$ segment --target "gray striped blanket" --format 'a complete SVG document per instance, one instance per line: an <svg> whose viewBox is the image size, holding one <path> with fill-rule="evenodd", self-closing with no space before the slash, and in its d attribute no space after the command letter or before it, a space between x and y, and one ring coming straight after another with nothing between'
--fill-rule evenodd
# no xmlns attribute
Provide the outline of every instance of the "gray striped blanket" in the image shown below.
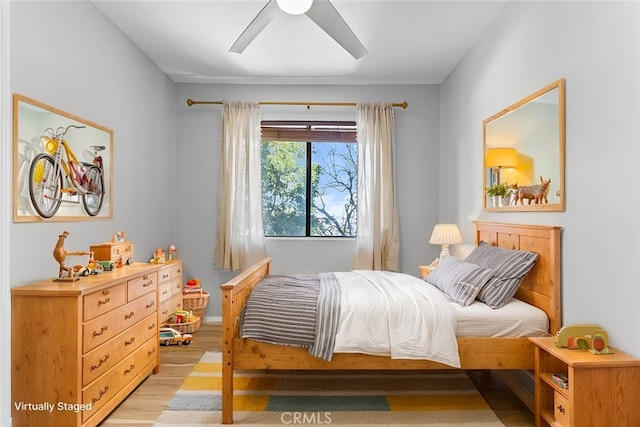
<svg viewBox="0 0 640 427"><path fill-rule="evenodd" d="M244 307L241 322L241 337L274 344L296 346L308 349L309 354L329 361L332 359L340 311L340 287L334 273L321 273L317 275L274 275L266 277L254 287Z"/></svg>

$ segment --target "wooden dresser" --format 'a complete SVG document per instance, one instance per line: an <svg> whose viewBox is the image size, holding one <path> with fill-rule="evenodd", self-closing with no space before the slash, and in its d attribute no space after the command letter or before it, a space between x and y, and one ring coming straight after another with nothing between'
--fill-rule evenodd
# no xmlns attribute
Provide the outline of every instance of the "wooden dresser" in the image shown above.
<svg viewBox="0 0 640 427"><path fill-rule="evenodd" d="M81 278L74 282L56 282L48 280L12 288L11 365L12 415L14 426L95 426L103 419L151 373L157 372L159 364L158 327L158 265L135 263L112 271Z"/></svg>
<svg viewBox="0 0 640 427"><path fill-rule="evenodd" d="M159 272L159 319L161 324L169 319L176 310L182 310L183 306L183 288L182 261L179 260L175 261L169 261L161 266Z"/></svg>

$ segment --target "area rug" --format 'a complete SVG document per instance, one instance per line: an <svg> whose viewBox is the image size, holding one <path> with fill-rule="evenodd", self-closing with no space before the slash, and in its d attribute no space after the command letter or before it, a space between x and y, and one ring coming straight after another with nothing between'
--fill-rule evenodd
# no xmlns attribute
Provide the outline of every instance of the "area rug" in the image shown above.
<svg viewBox="0 0 640 427"><path fill-rule="evenodd" d="M422 371L418 372L384 371L315 372L293 371L282 372L270 371L237 371L234 376L234 425L262 426L295 424L318 425L349 425L353 426L410 424L428 426L504 426L482 397L467 375L461 371ZM185 380L157 421L155 427L216 425L221 423L221 353L207 352Z"/></svg>

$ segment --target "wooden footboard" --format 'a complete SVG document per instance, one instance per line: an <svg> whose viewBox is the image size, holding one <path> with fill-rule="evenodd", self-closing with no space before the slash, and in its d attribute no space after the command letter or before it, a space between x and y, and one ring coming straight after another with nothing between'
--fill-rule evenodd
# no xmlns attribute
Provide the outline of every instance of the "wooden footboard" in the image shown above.
<svg viewBox="0 0 640 427"><path fill-rule="evenodd" d="M239 320L245 303L253 287L269 273L271 258L266 258L240 274L229 282L221 286L223 326L222 339L223 358L222 375L222 424L233 424L233 369L342 370L450 369L448 365L422 360L399 360L386 357L348 353L337 353L330 362L311 356L303 349L262 343L239 337ZM483 240L495 245L515 249L532 250L540 254L537 264L522 285L516 296L548 313L551 333L555 333L561 324L560 311L560 227L520 225L476 222L476 241ZM532 343L526 338L457 338L462 369L489 369L494 370L519 369L534 370L534 351Z"/></svg>
<svg viewBox="0 0 640 427"><path fill-rule="evenodd" d="M253 287L263 278L269 274L271 258L265 258L230 281L221 286L222 296L222 390L222 424L233 424L233 380L234 358L234 339L239 336L239 320L245 303Z"/></svg>

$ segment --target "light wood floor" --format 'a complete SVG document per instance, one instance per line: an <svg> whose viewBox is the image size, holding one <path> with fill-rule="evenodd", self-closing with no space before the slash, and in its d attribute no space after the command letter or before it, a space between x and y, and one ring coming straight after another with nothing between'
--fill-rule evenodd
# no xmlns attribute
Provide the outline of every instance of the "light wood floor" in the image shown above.
<svg viewBox="0 0 640 427"><path fill-rule="evenodd" d="M148 377L100 426L110 426L151 427L164 409L185 378L206 351L220 351L221 324L213 323L204 323L199 331L194 334L194 340L190 345L179 347L175 346L161 347L159 373ZM469 371L468 373L485 399L504 424L508 427L526 427L535 425L533 414L528 409L502 382L498 377L485 371Z"/></svg>

